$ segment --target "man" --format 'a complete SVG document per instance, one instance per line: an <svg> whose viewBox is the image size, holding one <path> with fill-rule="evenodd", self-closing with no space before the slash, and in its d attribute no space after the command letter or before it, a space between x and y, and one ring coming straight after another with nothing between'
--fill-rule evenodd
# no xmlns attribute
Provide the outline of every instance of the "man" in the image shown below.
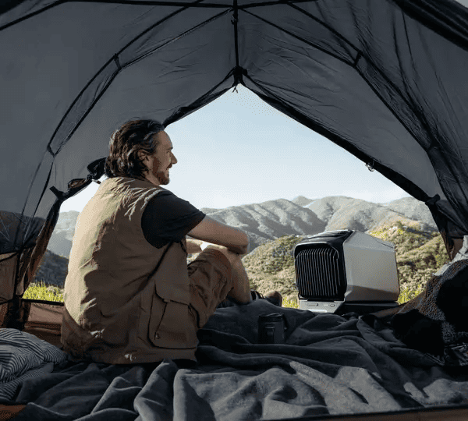
<svg viewBox="0 0 468 421"><path fill-rule="evenodd" d="M249 241L245 232L213 220L187 202L178 198L162 186L169 184L169 169L177 163L171 140L160 123L150 120L137 120L125 123L111 138L109 155L106 161L106 173L108 177L82 211L77 221L64 292L65 306L62 327L62 348L74 358L117 364L158 362L165 358L194 360L197 343L196 331L204 325L220 303L228 296L237 304L248 304L252 299L247 275L241 261L241 255L247 253ZM187 253L200 253L198 257L187 268ZM196 240L186 240L187 235Z"/></svg>

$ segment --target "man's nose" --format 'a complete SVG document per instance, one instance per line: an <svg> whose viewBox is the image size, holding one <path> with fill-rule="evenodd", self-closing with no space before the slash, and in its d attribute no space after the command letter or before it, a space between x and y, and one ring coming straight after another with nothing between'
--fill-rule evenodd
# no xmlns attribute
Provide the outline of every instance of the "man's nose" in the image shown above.
<svg viewBox="0 0 468 421"><path fill-rule="evenodd" d="M177 163L178 162L177 159L173 153L171 152L172 157L171 160L171 164L173 165Z"/></svg>

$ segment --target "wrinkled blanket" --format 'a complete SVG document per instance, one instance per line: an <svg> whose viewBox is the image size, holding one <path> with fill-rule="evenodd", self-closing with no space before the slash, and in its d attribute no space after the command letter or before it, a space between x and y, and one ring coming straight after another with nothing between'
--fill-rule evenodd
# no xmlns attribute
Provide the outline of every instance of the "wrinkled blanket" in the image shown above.
<svg viewBox="0 0 468 421"><path fill-rule="evenodd" d="M452 261L441 268L428 281L422 293L410 301L395 308L375 313L383 322L390 324L397 337L410 347L428 353L441 364L455 366L468 366L468 236L465 236L463 246Z"/></svg>
<svg viewBox="0 0 468 421"><path fill-rule="evenodd" d="M236 420L279 419L321 416L328 414L343 414L377 412L468 403L468 372L463 367L451 372L449 368L435 365L433 360L421 352L410 348L395 338L391 329L372 316L314 314L308 311L276 307L264 300L257 300L247 305L218 309L199 333L198 363L194 367L179 361L166 360L159 364L121 366L70 361L57 365L52 373L23 382L12 403L28 403L16 420L198 420ZM284 344L257 344L257 321L260 314L282 312L287 320L286 340Z"/></svg>

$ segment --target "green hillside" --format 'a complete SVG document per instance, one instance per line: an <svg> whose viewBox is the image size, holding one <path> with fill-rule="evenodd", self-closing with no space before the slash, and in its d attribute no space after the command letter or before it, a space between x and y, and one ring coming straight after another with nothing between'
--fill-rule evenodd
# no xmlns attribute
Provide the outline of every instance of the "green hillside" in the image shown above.
<svg viewBox="0 0 468 421"><path fill-rule="evenodd" d="M422 231L420 225L416 222L406 225L398 222L392 226L383 226L368 233L374 236L393 243L395 245L397 265L400 283L400 302L405 302L417 295L423 290L427 282L436 271L445 264L449 262L449 258L441 235L437 232L428 232Z"/></svg>
<svg viewBox="0 0 468 421"><path fill-rule="evenodd" d="M419 223L404 225L398 221L386 226L382 226L368 234L392 242L395 246L397 265L400 283L400 302L405 302L420 293L431 276L435 272L445 263L449 261L442 238L438 232L429 232L421 231ZM304 237L285 236L276 240L268 242L258 247L251 253L243 258L244 265L251 280L251 288L263 293L273 290L278 290L287 300L297 301L297 291L295 287L295 276L294 259L292 255L293 247Z"/></svg>
<svg viewBox="0 0 468 421"><path fill-rule="evenodd" d="M405 221L405 225L398 221L380 227L368 233L383 240L392 242L395 246L397 265L400 283L400 302L405 302L420 293L431 276L445 263L449 261L442 238L438 232L422 231L418 223L409 223ZM294 246L305 237L290 235L279 238L261 245L243 258L244 265L251 281L251 288L256 290L263 294L273 290L279 291L283 296L285 306L297 306L297 291L295 285L295 273L294 260L292 253ZM63 301L62 290L58 288L34 283L26 292L24 298L34 298ZM57 271L51 269L40 273L37 279L43 280L52 278L48 272L56 275ZM196 256L191 256L191 260Z"/></svg>
<svg viewBox="0 0 468 421"><path fill-rule="evenodd" d="M297 291L295 285L295 271L294 260L292 253L294 246L304 238L292 235L281 237L273 241L268 242L259 246L242 259L250 280L251 289L254 289L263 294L273 290L279 291L283 297L291 301L296 301L297 297Z"/></svg>

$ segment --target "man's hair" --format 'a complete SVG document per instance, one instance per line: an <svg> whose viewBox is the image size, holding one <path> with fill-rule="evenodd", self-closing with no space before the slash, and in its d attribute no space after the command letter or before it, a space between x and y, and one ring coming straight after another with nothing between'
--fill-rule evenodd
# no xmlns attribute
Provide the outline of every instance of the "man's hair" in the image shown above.
<svg viewBox="0 0 468 421"><path fill-rule="evenodd" d="M148 170L137 153L142 152L146 155L151 155L155 153L158 143L155 135L165 129L162 124L154 120L134 120L124 123L118 130L113 133L109 144L110 148L109 155L106 160L105 171L107 177L128 177L141 179L145 179L144 173Z"/></svg>

